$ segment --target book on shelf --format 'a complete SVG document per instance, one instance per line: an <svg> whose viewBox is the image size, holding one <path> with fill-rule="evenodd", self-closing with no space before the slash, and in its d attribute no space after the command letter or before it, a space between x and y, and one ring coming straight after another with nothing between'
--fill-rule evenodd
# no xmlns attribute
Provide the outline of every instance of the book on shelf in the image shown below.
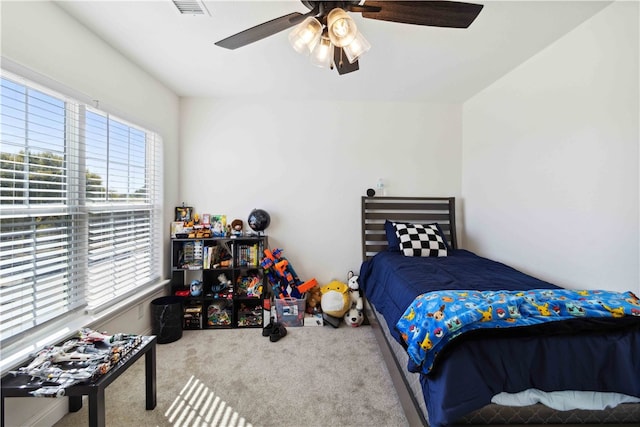
<svg viewBox="0 0 640 427"><path fill-rule="evenodd" d="M201 241L188 241L183 244L181 253L179 255L181 268L186 269L198 269L202 268L203 256L203 246Z"/></svg>
<svg viewBox="0 0 640 427"><path fill-rule="evenodd" d="M254 244L242 244L238 245L238 260L239 266L258 266L259 253L259 247L258 242Z"/></svg>

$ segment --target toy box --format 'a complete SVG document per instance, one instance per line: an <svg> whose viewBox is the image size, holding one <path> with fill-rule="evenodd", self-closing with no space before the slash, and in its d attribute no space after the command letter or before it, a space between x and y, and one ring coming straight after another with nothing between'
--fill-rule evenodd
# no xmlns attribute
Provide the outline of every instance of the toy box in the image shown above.
<svg viewBox="0 0 640 427"><path fill-rule="evenodd" d="M305 299L285 298L275 298L276 317L277 321L288 327L301 327L304 323L304 319L306 303Z"/></svg>

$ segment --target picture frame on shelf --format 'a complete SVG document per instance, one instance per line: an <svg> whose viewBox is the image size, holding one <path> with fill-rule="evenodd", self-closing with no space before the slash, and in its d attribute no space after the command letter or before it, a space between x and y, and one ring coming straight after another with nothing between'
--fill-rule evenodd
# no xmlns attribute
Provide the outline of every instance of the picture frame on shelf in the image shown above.
<svg viewBox="0 0 640 427"><path fill-rule="evenodd" d="M207 213L203 213L202 216L201 220L201 224L204 226L210 225L211 223L211 215Z"/></svg>
<svg viewBox="0 0 640 427"><path fill-rule="evenodd" d="M227 229L226 225L227 225L226 215L221 214L219 215L210 215L211 228L213 237L225 237L227 233Z"/></svg>
<svg viewBox="0 0 640 427"><path fill-rule="evenodd" d="M175 222L180 221L187 222L192 220L193 218L193 207L188 207L182 206L180 207L175 207Z"/></svg>
<svg viewBox="0 0 640 427"><path fill-rule="evenodd" d="M171 223L170 232L170 234L171 238L175 238L179 235L185 232L184 227L184 222L182 221L175 221Z"/></svg>

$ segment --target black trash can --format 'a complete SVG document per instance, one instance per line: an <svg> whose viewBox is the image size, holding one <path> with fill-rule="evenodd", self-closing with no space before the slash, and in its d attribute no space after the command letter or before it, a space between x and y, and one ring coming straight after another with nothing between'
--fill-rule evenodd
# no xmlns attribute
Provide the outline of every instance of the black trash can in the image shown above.
<svg viewBox="0 0 640 427"><path fill-rule="evenodd" d="M153 322L152 327L152 334L157 336L157 343L161 344L174 342L182 337L182 317L183 313L182 306L182 298L175 296L164 296L151 301L152 315Z"/></svg>

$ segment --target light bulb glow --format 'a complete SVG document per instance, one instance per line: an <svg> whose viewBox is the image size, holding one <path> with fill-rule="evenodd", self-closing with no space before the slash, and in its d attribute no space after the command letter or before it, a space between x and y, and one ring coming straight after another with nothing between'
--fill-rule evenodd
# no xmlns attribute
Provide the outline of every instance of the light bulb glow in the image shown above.
<svg viewBox="0 0 640 427"><path fill-rule="evenodd" d="M332 28L333 33L337 36L343 38L341 37L345 37L348 34L349 30L349 23L344 19L338 19L334 24Z"/></svg>
<svg viewBox="0 0 640 427"><path fill-rule="evenodd" d="M329 38L325 36L322 36L319 41L316 45L311 53L311 63L317 66L325 68L330 68L332 63L333 53L334 48Z"/></svg>
<svg viewBox="0 0 640 427"><path fill-rule="evenodd" d="M371 47L370 43L368 42L359 31L356 37L348 46L342 47L350 63L354 63L360 56L368 51Z"/></svg>
<svg viewBox="0 0 640 427"><path fill-rule="evenodd" d="M289 41L292 46L298 53L309 54L313 49L320 38L322 33L322 25L315 17L307 17L304 21L293 29L289 34Z"/></svg>
<svg viewBox="0 0 640 427"><path fill-rule="evenodd" d="M343 10L339 8L332 9L327 16L327 22L328 32L331 42L336 46L343 47L351 43L355 38L358 32L357 27L353 19Z"/></svg>

